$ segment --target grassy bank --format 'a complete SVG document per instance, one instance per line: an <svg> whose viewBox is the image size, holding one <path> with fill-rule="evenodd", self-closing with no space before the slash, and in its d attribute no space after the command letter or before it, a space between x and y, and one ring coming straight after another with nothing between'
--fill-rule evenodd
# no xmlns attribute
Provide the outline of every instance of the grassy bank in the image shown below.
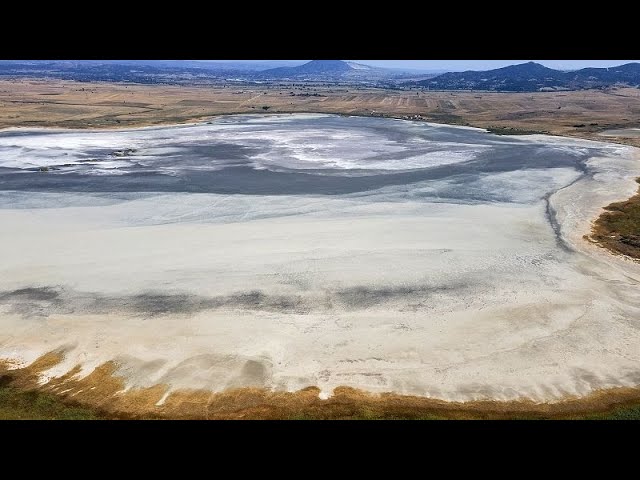
<svg viewBox="0 0 640 480"><path fill-rule="evenodd" d="M101 417L90 409L78 406L72 406L65 403L59 398L51 394L33 390L29 391L24 391L19 388L12 386L10 380L4 377L0 377L0 420L34 419L39 420L95 420Z"/></svg>
<svg viewBox="0 0 640 480"><path fill-rule="evenodd" d="M617 202L604 207L605 212L595 221L592 233L590 238L606 248L616 253L626 255L633 258L640 259L640 192L628 200L621 202ZM640 184L640 179L635 180Z"/></svg>
<svg viewBox="0 0 640 480"><path fill-rule="evenodd" d="M491 412L472 408L467 411L463 409L447 408L429 411L429 409L393 408L383 403L378 404L351 402L345 403L337 399L317 405L299 405L284 415L285 409L281 411L282 415L270 415L266 417L293 420L312 420L331 419L354 420L431 420L482 419L545 420L560 419L583 420L640 420L640 400L596 413L585 412L573 414L543 413L539 411L501 412L499 408ZM128 415L98 412L88 407L69 403L69 400L37 389L24 390L21 386L12 385L11 376L0 377L0 420L91 420L132 418ZM259 419L264 417L250 413L246 415L241 407L237 414L225 418L238 418ZM199 419L198 415L180 418ZM173 418L169 415L154 418ZM143 416L134 418L151 418Z"/></svg>

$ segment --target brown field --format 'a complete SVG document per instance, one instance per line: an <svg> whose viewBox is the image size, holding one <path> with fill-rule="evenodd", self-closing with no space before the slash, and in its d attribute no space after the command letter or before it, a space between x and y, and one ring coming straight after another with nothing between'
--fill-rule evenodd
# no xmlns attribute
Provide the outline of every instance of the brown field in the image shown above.
<svg viewBox="0 0 640 480"><path fill-rule="evenodd" d="M0 127L119 128L200 121L215 115L237 113L307 112L400 117L418 116L422 120L487 128L492 127L505 132L532 131L602 140L596 133L609 129L640 126L640 89L626 88L569 92L510 93L458 92L424 92L336 87L278 87L232 86L224 87L148 85L35 80L0 80ZM640 146L640 138L609 137L608 141Z"/></svg>

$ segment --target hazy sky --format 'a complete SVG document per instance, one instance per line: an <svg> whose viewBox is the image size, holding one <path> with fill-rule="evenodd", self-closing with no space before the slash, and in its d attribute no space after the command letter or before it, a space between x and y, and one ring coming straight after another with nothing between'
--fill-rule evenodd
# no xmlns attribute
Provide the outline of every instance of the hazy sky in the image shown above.
<svg viewBox="0 0 640 480"><path fill-rule="evenodd" d="M519 63L524 63L531 60L353 60L356 62L371 65L390 68L410 68L430 70L448 70L452 71L475 70L482 70L496 68ZM576 69L588 67L609 67L632 62L638 62L638 60L532 60L548 67L558 69Z"/></svg>

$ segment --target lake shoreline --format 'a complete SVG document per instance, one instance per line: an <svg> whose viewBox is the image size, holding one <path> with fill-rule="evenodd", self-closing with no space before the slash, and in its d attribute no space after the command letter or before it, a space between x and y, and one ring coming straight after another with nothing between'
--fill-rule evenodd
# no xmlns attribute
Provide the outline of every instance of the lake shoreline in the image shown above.
<svg viewBox="0 0 640 480"><path fill-rule="evenodd" d="M535 418L562 418L566 416L588 414L585 405L597 412L607 412L622 405L635 405L638 400L636 389L622 387L595 392L579 400L572 397L568 402L573 406L565 407L562 401L551 403L520 402L516 401L466 402L449 402L421 397L406 396L393 394L372 395L347 387L337 387L333 397L327 400L319 400L317 387L309 387L294 393L288 394L255 389L219 393L220 400L208 401L209 408L222 410L230 395L244 399L243 402L255 405L242 410L222 415L218 418L297 418L305 415L303 410L289 409L279 410L274 401L299 405L301 401L307 409L318 414L318 418L343 418L344 411L353 411L351 417L364 418L407 418L406 407L416 411L416 415L410 418L438 416L438 411L447 418L466 418L464 412L474 412L470 418L512 418L520 415ZM187 405L212 393L201 391L176 391L164 399L163 404L175 407L172 413L158 414L164 418L212 418L209 411L205 417L184 411L174 405ZM95 369L102 371L102 380L113 377L104 383L111 386L119 382L112 372L107 376L110 365L102 364ZM144 397L149 397L157 403L164 395L161 390L155 389L152 394L148 392L137 392ZM75 396L82 399L81 390L98 386L86 384ZM34 384L24 381L23 386L30 389L37 388ZM383 398L398 409L392 409L378 398ZM91 406L91 397L80 402ZM31 365L29 372L37 371L37 367ZM76 381L67 376L64 381ZM572 402L584 402L577 407ZM55 384L40 388L54 388ZM337 408L341 413L330 413ZM134 413L120 413L125 415L137 415ZM563 404L558 408L549 405ZM67 397L76 392L72 389ZM94 405L96 409L105 406ZM161 412L170 407L162 407ZM21 376L18 368L16 375ZM201 411L199 406L195 410Z"/></svg>
<svg viewBox="0 0 640 480"><path fill-rule="evenodd" d="M536 402L527 399L510 401L482 400L463 402L450 402L433 398L388 393L376 394L345 386L337 387L329 399L321 399L319 387L309 387L292 392L252 388L233 389L215 393L203 390L175 390L167 395L167 387L160 385L144 389L135 388L124 391L125 379L114 374L116 368L112 361L102 365L87 377L75 380L69 374L42 385L38 381L43 371L61 361L60 352L49 352L26 367L18 368L11 364L0 362L0 396L3 388L11 390L12 396L20 398L21 392L31 396L28 403L23 400L17 416L4 413L5 418L29 419L29 409L33 409L35 418L42 418L39 396L56 407L50 415L52 419L110 419L115 420L138 419L227 420L292 420L347 419L372 420L396 419L431 420L529 420L640 419L640 388L621 387L598 390L581 397L571 396L551 402ZM0 421L3 414L0 408Z"/></svg>

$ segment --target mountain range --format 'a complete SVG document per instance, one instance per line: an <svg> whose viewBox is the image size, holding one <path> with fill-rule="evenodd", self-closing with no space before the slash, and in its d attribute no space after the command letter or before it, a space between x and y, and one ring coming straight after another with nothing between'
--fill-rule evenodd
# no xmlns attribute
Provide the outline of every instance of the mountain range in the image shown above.
<svg viewBox="0 0 640 480"><path fill-rule="evenodd" d="M65 61L0 61L0 77L45 77L84 81L101 81L147 83L193 84L222 84L230 82L261 82L318 81L338 83L359 84L384 88L404 89L471 90L523 92L569 90L603 88L619 85L640 86L640 63L631 63L609 68L587 68L571 71L555 70L534 62L530 62L486 71L451 72L438 75L418 74L338 60L315 60L299 65L291 66L291 62L278 61L250 62L235 61L223 62L179 61L146 61L124 60L88 61L77 60Z"/></svg>
<svg viewBox="0 0 640 480"><path fill-rule="evenodd" d="M640 63L632 63L609 68L588 68L572 71L555 70L534 62L529 62L486 71L449 72L429 78L405 82L401 75L388 69L373 67L356 63L337 60L316 60L297 66L268 69L253 74L266 79L277 80L384 80L391 81L402 87L419 87L442 90L477 90L526 92L539 91L571 90L607 87L618 84L636 86L640 85Z"/></svg>
<svg viewBox="0 0 640 480"><path fill-rule="evenodd" d="M412 85L440 90L478 90L501 91L521 91L525 92L540 91L568 90L600 88L621 84L632 86L640 86L640 63L631 63L609 68L588 68L572 71L562 71L549 68L534 62L530 62L486 71L449 72L430 79L413 82Z"/></svg>

